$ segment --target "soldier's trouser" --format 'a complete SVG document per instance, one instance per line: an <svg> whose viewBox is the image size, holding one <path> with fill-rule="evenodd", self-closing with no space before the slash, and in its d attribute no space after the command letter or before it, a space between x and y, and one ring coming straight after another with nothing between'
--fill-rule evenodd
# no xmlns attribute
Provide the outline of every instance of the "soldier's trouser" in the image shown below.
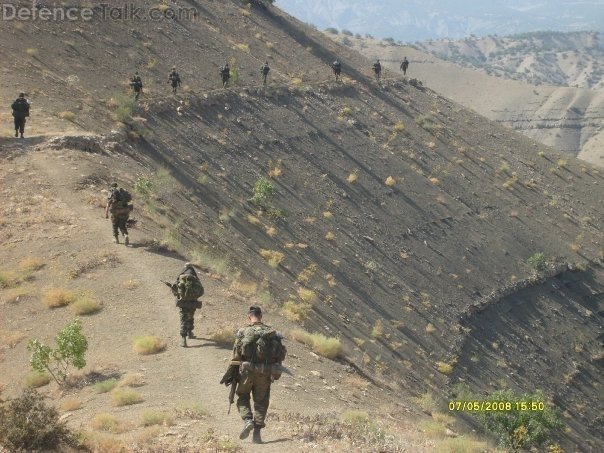
<svg viewBox="0 0 604 453"><path fill-rule="evenodd" d="M141 91L142 90L138 89L133 90L135 91L135 100L138 100L141 93Z"/></svg>
<svg viewBox="0 0 604 453"><path fill-rule="evenodd" d="M225 76L222 77L223 87L226 87L228 85L229 77Z"/></svg>
<svg viewBox="0 0 604 453"><path fill-rule="evenodd" d="M111 217L113 232L114 237L118 237L118 229L124 236L128 235L127 225L126 224L129 217L128 215L116 214L112 214Z"/></svg>
<svg viewBox="0 0 604 453"><path fill-rule="evenodd" d="M172 85L173 93L176 94L178 85L177 83L173 83Z"/></svg>
<svg viewBox="0 0 604 453"><path fill-rule="evenodd" d="M250 370L242 370L238 387L237 392L238 397L237 402L237 408L242 419L253 419L256 426L264 427L270 399L271 373L261 373ZM252 412L250 398L253 397L254 405L254 412Z"/></svg>
<svg viewBox="0 0 604 453"><path fill-rule="evenodd" d="M194 320L195 308L180 308L180 333L181 337L186 337L194 328Z"/></svg>
<svg viewBox="0 0 604 453"><path fill-rule="evenodd" d="M15 117L14 119L15 131L20 132L22 135L24 132L25 125L26 123L26 119L25 117L21 118L19 117Z"/></svg>

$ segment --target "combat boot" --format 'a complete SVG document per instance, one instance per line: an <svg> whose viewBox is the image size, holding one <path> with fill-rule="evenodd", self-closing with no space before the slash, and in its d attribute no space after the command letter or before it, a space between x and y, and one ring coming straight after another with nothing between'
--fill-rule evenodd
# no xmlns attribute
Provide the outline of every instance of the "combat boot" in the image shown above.
<svg viewBox="0 0 604 453"><path fill-rule="evenodd" d="M181 337L180 345L181 347L185 347L186 349L187 345L186 338L184 335L183 337Z"/></svg>
<svg viewBox="0 0 604 453"><path fill-rule="evenodd" d="M244 426L240 434L239 438L242 440L248 438L250 433L255 427L254 423L252 419L245 419L244 424Z"/></svg>
<svg viewBox="0 0 604 453"><path fill-rule="evenodd" d="M263 443L261 437L261 427L256 425L257 426L254 426L252 442L255 444L261 444Z"/></svg>
<svg viewBox="0 0 604 453"><path fill-rule="evenodd" d="M15 137L18 138L19 134L17 130L15 133Z"/></svg>
<svg viewBox="0 0 604 453"><path fill-rule="evenodd" d="M116 236L114 236L113 243L118 244L119 244L119 238L116 234Z"/></svg>
<svg viewBox="0 0 604 453"><path fill-rule="evenodd" d="M194 331L190 331L188 334L188 338L191 339L196 339L196 337L194 333L192 332Z"/></svg>
<svg viewBox="0 0 604 453"><path fill-rule="evenodd" d="M20 138L24 138L24 134L22 132L20 135Z"/></svg>
<svg viewBox="0 0 604 453"><path fill-rule="evenodd" d="M129 237L126 233L126 235L124 235L124 243L127 247L129 244Z"/></svg>

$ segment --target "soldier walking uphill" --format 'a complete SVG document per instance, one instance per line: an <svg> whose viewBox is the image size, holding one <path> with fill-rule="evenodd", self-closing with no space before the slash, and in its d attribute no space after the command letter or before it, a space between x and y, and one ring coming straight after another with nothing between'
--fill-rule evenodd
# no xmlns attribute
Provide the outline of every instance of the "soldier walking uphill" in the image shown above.
<svg viewBox="0 0 604 453"><path fill-rule="evenodd" d="M338 81L340 77L341 73L341 63L338 61L340 60L335 60L332 64L332 68L335 78L336 81Z"/></svg>
<svg viewBox="0 0 604 453"><path fill-rule="evenodd" d="M375 74L376 79L379 83L381 76L381 65L379 59L373 64L373 66L372 67Z"/></svg>
<svg viewBox="0 0 604 453"><path fill-rule="evenodd" d="M15 133L15 137L24 137L24 131L26 122L26 118L29 117L30 111L30 103L25 97L25 93L20 93L18 98L12 103L12 114L14 118Z"/></svg>
<svg viewBox="0 0 604 453"><path fill-rule="evenodd" d="M230 73L230 68L228 63L225 63L220 69L220 73L222 81L223 87L225 89L228 85L229 80L231 76Z"/></svg>
<svg viewBox="0 0 604 453"><path fill-rule="evenodd" d="M270 71L270 69L269 65L267 61L265 61L260 70L263 77L263 84L266 85L267 81L267 77Z"/></svg>
<svg viewBox="0 0 604 453"><path fill-rule="evenodd" d="M180 310L180 333L181 339L180 346L187 347L187 337L194 340L194 316L196 309L200 309L202 305L198 298L204 294L204 289L199 278L197 273L191 263L186 263L184 269L178 276L175 283L171 285L167 283L177 300L176 305Z"/></svg>
<svg viewBox="0 0 604 453"><path fill-rule="evenodd" d="M131 79L130 85L134 91L135 95L135 100L138 100L140 95L143 91L143 85L142 80L138 72L135 72L135 74Z"/></svg>
<svg viewBox="0 0 604 453"><path fill-rule="evenodd" d="M173 67L171 72L169 76L169 80L168 83L171 83L173 94L177 94L177 88L182 85L181 84L181 80L179 75L176 71L176 67Z"/></svg>
<svg viewBox="0 0 604 453"><path fill-rule="evenodd" d="M113 183L108 196L105 212L105 217L108 218L110 212L114 239L114 243L119 243L119 232L121 232L124 237L124 245L129 246L129 240L127 226L129 215L133 208L132 204L130 204L132 198L129 192L122 188L119 188L117 183Z"/></svg>
<svg viewBox="0 0 604 453"><path fill-rule="evenodd" d="M220 383L233 386L229 400L232 404L235 392L238 396L237 403L238 411L244 422L243 428L240 434L240 439L246 439L253 430L253 443L262 443L261 431L265 426L265 421L269 404L271 383L275 380L280 378L282 369L281 363L285 358L287 350L282 343L282 336L270 327L262 323L262 312L259 306L251 306L248 312L249 325L237 332L233 349L232 360ZM251 397L254 401L254 412L251 408Z"/></svg>
<svg viewBox="0 0 604 453"><path fill-rule="evenodd" d="M408 62L407 57L404 57L404 58L400 66L401 71L402 69L403 75L407 75L406 74L409 64L409 60Z"/></svg>

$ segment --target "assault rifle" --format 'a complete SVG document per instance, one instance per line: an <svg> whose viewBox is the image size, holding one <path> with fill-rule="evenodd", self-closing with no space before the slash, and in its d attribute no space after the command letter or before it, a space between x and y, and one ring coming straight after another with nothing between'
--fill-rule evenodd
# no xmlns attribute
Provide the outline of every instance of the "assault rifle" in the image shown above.
<svg viewBox="0 0 604 453"><path fill-rule="evenodd" d="M229 395L229 406L227 414L230 414L231 407L234 402L234 399L239 382L240 372L239 367L241 362L237 361L232 361L229 367L219 383L224 384L228 387L230 384L231 388Z"/></svg>

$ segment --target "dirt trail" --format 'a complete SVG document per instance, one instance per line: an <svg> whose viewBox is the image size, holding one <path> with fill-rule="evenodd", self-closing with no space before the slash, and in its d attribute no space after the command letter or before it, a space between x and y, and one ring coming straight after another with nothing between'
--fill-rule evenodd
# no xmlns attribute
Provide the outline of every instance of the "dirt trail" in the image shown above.
<svg viewBox="0 0 604 453"><path fill-rule="evenodd" d="M38 284L55 286L66 285L93 291L104 303L101 313L83 318L84 330L89 340L89 368L119 375L131 372L143 373L147 384L138 389L145 400L142 404L115 408L110 405L108 394L96 394L88 387L58 395L62 398L76 396L83 401L82 409L67 417L74 427L90 430L90 420L99 412L110 412L134 426L143 409L172 410L183 403L200 403L209 414L201 420L179 419L159 436L162 444L178 443L193 451L210 437L240 443L245 451L277 452L307 450L307 446L292 437L291 426L284 422L271 422L262 435L266 443L260 447L236 439L242 424L235 406L227 416L227 389L218 383L231 353L229 348L219 346L208 338L208 334L220 327L241 325L245 320L245 308L252 302L233 295L224 282L203 276L206 294L203 298L204 307L196 317L196 333L199 339L189 341L189 349L178 347L179 333L178 313L169 290L158 279L172 280L182 268L183 259L141 245L150 241L143 220L140 227L131 231L131 246L111 244L111 223L103 217L99 194L104 185L93 182L94 190L85 189L86 182L110 179L121 172L121 156L110 157L69 150L48 150L41 138L31 138L26 142L12 142L3 150L18 154L11 162L2 162L10 175L17 171L16 179L6 184L19 184L22 191L29 184L34 192L40 191L53 200L53 210L61 209L61 216L69 227L59 226L55 235L33 225L18 232L22 237L13 237L12 259L33 254L52 257ZM342 388L341 383L349 371L343 365L320 358L298 344L288 340L290 355L287 363L293 375L286 375L273 386L270 412L280 414L294 412L307 415L326 414L334 418L349 408L378 408L386 403L382 391L372 386L366 391ZM28 332L27 337L51 342L53 336L72 316L68 309L49 310L42 308L39 300L29 300L6 311L9 328ZM3 371L11 391L16 392L27 369L26 339L12 350L0 366L16 365ZM132 351L132 338L142 334L152 334L167 340L167 350L159 355L141 356ZM66 276L66 267L84 268L86 261L100 253L111 261L71 279ZM266 317L269 323L280 329L293 327L270 310ZM421 442L410 437L410 449L422 451ZM124 281L136 280L136 289L124 289ZM136 438L137 428L122 436ZM23 316L24 312L33 315L33 325ZM19 174L32 175L27 182ZM91 204L90 196L95 196L96 203Z"/></svg>

